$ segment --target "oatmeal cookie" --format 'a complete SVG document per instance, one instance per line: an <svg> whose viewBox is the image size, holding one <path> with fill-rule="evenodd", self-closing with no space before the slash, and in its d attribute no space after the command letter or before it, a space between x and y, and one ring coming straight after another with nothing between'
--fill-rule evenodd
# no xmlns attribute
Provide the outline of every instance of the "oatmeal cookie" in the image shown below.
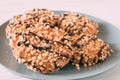
<svg viewBox="0 0 120 80"><path fill-rule="evenodd" d="M74 54L71 60L76 67L79 68L78 65L79 67L78 63L79 63L81 59L81 55L82 55L80 51L81 51L82 45L84 45L90 40L95 38L99 31L98 28L98 24L94 22L87 17L83 15L77 14L78 13L66 12L68 13L64 13L59 16L58 23L59 27L62 28L65 32L65 34L61 40L64 43L68 45L72 48Z"/></svg>
<svg viewBox="0 0 120 80"><path fill-rule="evenodd" d="M42 73L47 73L56 71L60 69L69 63L70 58L72 55L73 54L70 47L69 46L65 44L60 42L59 39L60 38L63 36L64 31L63 31L60 29L58 29L57 22L57 16L52 12L48 10L44 9L35 9L25 13L22 15L16 16L12 19L10 21L6 29L6 33L8 40L9 38L9 43L12 49L13 54L19 63L24 64L30 69L34 71L39 71Z"/></svg>
<svg viewBox="0 0 120 80"><path fill-rule="evenodd" d="M50 26L51 28L56 27L57 27L57 19L58 19L57 15L53 15L55 14L51 11L46 9L35 9L28 11L21 15L15 16L10 20L8 26L7 24L6 32L7 38L10 39L14 33L21 33L22 30L22 34L23 33L27 32L25 31L36 30L35 28L37 28L41 26Z"/></svg>
<svg viewBox="0 0 120 80"><path fill-rule="evenodd" d="M69 45L74 45L74 43L84 35L85 36L91 36L95 35L99 32L98 28L98 24L94 22L85 16L75 13L70 12L68 13L64 13L59 16L58 23L59 27L63 29L62 30L66 31L65 32L65 34L61 40L64 42L65 41L67 43L69 43Z"/></svg>

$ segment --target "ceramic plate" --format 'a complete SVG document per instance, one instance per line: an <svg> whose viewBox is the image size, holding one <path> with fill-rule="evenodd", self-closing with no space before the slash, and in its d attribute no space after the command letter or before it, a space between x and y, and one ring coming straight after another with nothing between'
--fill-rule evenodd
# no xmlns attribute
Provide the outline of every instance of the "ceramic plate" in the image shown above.
<svg viewBox="0 0 120 80"><path fill-rule="evenodd" d="M7 26L8 22L7 20L3 25L0 26L0 64L1 64L6 67L7 70L8 68L8 71L11 71L15 73L16 74L29 78L38 79L55 80L61 80L72 79L76 79L83 78L95 75L99 73L101 73L109 69L115 65L119 60L120 62L120 39L119 34L120 36L120 30L114 26L112 24L108 23L107 22L102 20L89 15L83 14L89 17L91 19L99 24L100 28L99 27L100 32L98 36L106 42L110 44L110 45L114 51L114 54L103 62L104 63L99 63L96 65L92 67L86 68L81 68L81 71L77 71L73 66L69 65L68 65L59 71L50 74L44 75L39 72L34 72L30 70L29 70L23 65L18 64L14 57L13 58L12 53L8 44L8 39L7 41L5 34L6 36L5 32L6 24ZM59 14L63 12L65 11L53 11L57 14Z"/></svg>

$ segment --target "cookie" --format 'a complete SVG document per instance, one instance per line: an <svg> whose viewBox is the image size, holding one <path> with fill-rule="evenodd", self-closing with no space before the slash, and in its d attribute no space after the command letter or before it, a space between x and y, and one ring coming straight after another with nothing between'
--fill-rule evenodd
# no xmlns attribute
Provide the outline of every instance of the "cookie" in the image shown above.
<svg viewBox="0 0 120 80"><path fill-rule="evenodd" d="M45 9L35 9L28 11L21 15L15 16L10 20L8 26L7 24L6 32L7 38L10 39L14 33L21 33L22 32L23 33L30 30L36 30L33 28L37 28L41 26L47 26L47 25L51 27L52 28L56 26L57 22L57 16L55 15L54 14L52 11Z"/></svg>
<svg viewBox="0 0 120 80"><path fill-rule="evenodd" d="M39 71L43 73L47 73L56 71L63 67L69 62L71 54L72 54L71 51L68 46L59 42L55 41L53 41L46 39L31 32L27 33L29 34L16 34L10 41L10 45L12 49L13 53L13 54L20 64L24 64L30 69L35 71Z"/></svg>
<svg viewBox="0 0 120 80"><path fill-rule="evenodd" d="M94 22L88 18L86 16L75 13L69 12L65 13L63 13L59 16L58 23L59 27L63 29L64 31L65 29L65 34L61 40L64 43L68 45L72 48L74 54L71 60L73 63L73 65L77 65L77 69L78 67L79 69L78 64L80 62L81 56L82 54L80 53L82 45L86 44L88 41L95 38L99 31L98 28L98 24Z"/></svg>
<svg viewBox="0 0 120 80"><path fill-rule="evenodd" d="M51 11L42 9L34 9L34 10L26 12L25 14L19 16L15 16L12 20L11 19L6 29L6 34L9 40L10 45L12 49L13 54L17 60L20 64L25 64L27 67L28 68L34 71L39 71L42 73L47 73L56 71L60 69L70 62L70 58L73 54L70 47L67 45L63 43L59 42L59 37L60 39L63 35L64 31L60 30L56 24L57 16L52 13ZM18 23L19 22L21 23Z"/></svg>
<svg viewBox="0 0 120 80"><path fill-rule="evenodd" d="M76 42L81 40L84 36L89 37L91 37L87 39L89 39L97 35L99 31L98 28L98 24L87 18L86 16L80 15L76 13L68 12L70 13L64 13L59 16L58 23L59 27L62 28L63 31L64 29L65 33L61 39L62 42L74 48L75 46L79 48L78 44L77 46L76 43Z"/></svg>

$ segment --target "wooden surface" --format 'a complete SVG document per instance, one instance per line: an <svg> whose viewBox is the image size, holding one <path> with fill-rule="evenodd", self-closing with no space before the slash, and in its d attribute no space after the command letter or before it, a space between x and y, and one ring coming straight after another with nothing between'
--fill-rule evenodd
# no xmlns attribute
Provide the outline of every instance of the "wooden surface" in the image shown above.
<svg viewBox="0 0 120 80"><path fill-rule="evenodd" d="M88 14L102 19L106 21L111 23L117 27L119 27L120 29L120 9L119 11L120 5L120 1L118 0L1 0L0 3L0 25L11 18L15 15L20 14L27 10L29 10L35 8L45 8L55 10L61 10L74 11ZM77 79L80 80L120 80L120 66L119 62L116 66L109 70L103 73L90 77L82 79ZM1 64L0 67L0 80L32 80L30 79L24 78L18 75L12 73L7 70Z"/></svg>

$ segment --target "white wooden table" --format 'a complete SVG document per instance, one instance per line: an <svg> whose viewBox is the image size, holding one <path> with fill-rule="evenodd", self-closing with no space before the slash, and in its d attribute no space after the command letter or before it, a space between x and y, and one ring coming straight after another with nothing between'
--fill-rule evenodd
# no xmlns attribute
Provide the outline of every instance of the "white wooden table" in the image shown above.
<svg viewBox="0 0 120 80"><path fill-rule="evenodd" d="M24 11L29 10L35 8L45 8L53 10L61 10L74 11L88 14L102 19L106 21L111 23L117 27L119 27L120 29L120 9L120 0L1 0L0 3L0 25L6 21L11 18L15 15L23 13ZM120 80L120 64L117 64L116 66L109 70L103 73L99 74L95 76L90 77L82 79L83 80ZM1 64L0 67L0 80L31 80L26 78L21 77L18 75L12 73L7 71ZM79 80L81 80L80 78Z"/></svg>

